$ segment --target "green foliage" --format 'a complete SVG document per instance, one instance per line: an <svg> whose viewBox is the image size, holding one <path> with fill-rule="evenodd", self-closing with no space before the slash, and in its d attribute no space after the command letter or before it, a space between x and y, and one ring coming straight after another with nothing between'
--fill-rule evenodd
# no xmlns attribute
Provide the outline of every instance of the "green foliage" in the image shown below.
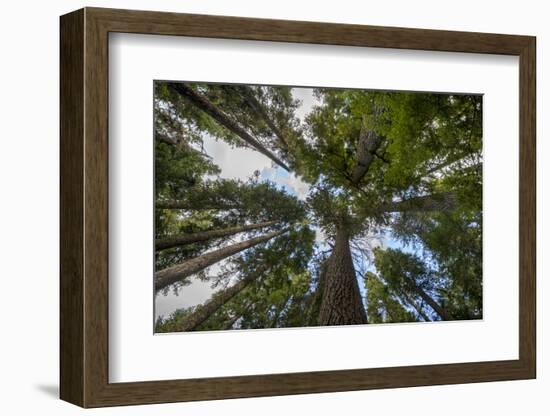
<svg viewBox="0 0 550 416"><path fill-rule="evenodd" d="M233 147L255 148L169 87L171 83L155 82L155 194L157 202L180 201L182 209L155 209L155 234L157 238L269 221L277 222L268 228L241 233L236 237L212 239L156 252L156 268L160 270L226 245L265 234L267 230L288 229L287 233L225 260L216 277L201 271L198 277L209 280L216 289L227 288L240 279L250 279L252 283L220 308L196 329L254 328L316 325L322 291L322 271L329 253L337 228L344 228L352 243L354 258L364 256L375 259L363 280L369 323L404 322L438 319L417 290L422 290L456 319L479 318L482 314L482 247L481 240L482 198L482 97L473 95L390 92L320 88L315 90L316 104L302 123L297 115L300 104L289 87L206 84L187 84L289 166L294 173L311 186L305 203L251 171L248 180L220 179L220 168L203 149L203 140L208 137L223 141ZM424 212L410 210L391 213L378 209L396 201L451 192L457 204L444 210ZM372 162L363 176L356 181L351 179L359 163L365 130L381 138L379 146L371 152ZM399 248L360 248L361 239L381 232ZM169 332L196 309L189 308L157 322L157 331ZM315 228L322 230L328 239L320 245L315 242Z"/></svg>
<svg viewBox="0 0 550 416"><path fill-rule="evenodd" d="M418 247L422 247L428 260L437 266L437 275L443 279L444 284L440 289L442 301L451 312L456 319L480 318L482 313L482 216L480 211L458 210L452 213L435 213L429 216L403 217L395 224L394 231L406 241Z"/></svg>
<svg viewBox="0 0 550 416"><path fill-rule="evenodd" d="M365 286L367 294L367 310L368 322L372 324L376 323L399 322L413 322L418 320L414 313L410 311L399 301L399 297L393 293L389 285L384 284L375 273L367 272L365 276Z"/></svg>

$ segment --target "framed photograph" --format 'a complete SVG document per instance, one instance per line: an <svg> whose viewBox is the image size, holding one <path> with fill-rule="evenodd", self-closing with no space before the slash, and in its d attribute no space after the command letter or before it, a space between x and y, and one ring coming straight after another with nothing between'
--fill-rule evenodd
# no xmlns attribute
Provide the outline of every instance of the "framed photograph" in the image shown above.
<svg viewBox="0 0 550 416"><path fill-rule="evenodd" d="M61 16L61 352L61 398L83 407L92 407L526 379L536 378L535 287L535 37L90 8Z"/></svg>

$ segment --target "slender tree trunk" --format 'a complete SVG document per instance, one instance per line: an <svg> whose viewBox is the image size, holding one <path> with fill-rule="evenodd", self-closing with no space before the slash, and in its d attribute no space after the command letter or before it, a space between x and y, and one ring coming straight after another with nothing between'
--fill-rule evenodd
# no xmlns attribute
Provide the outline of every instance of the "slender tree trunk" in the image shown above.
<svg viewBox="0 0 550 416"><path fill-rule="evenodd" d="M453 210L456 206L457 202L456 195L452 192L445 192L443 193L411 198L380 205L370 212L378 213L399 212L418 212L439 211L441 212Z"/></svg>
<svg viewBox="0 0 550 416"><path fill-rule="evenodd" d="M210 116L227 129L238 136L252 147L272 160L279 166L288 171L290 170L287 165L261 143L250 135L249 133L220 109L212 103L206 97L199 93L189 86L184 83L174 83L169 85L172 90L185 97L195 105Z"/></svg>
<svg viewBox="0 0 550 416"><path fill-rule="evenodd" d="M252 230L263 228L277 223L277 221L268 221L260 223L236 226L222 229L204 231L193 233L180 235L158 239L155 241L155 247L157 251L185 245L203 241L207 241L211 239L229 236L239 233Z"/></svg>
<svg viewBox="0 0 550 416"><path fill-rule="evenodd" d="M223 330L229 330L233 328L233 326L236 322L241 316L242 315L237 314L232 318L226 321L223 326Z"/></svg>
<svg viewBox="0 0 550 416"><path fill-rule="evenodd" d="M463 158L463 156L459 156L461 157L452 157L440 163L433 166L427 170L424 174L424 176L428 176L440 170L457 162Z"/></svg>
<svg viewBox="0 0 550 416"><path fill-rule="evenodd" d="M286 232L287 229L271 232L259 237L254 238L213 251L185 261L181 263L159 271L155 273L155 290L160 290L170 285L204 269L228 257L264 242L266 242L273 238Z"/></svg>
<svg viewBox="0 0 550 416"><path fill-rule="evenodd" d="M401 297L402 296L405 300L405 302L409 304L411 306L417 311L418 315L422 317L423 320L427 322L431 321L431 320L422 309L409 295L404 292L402 292L397 296Z"/></svg>
<svg viewBox="0 0 550 416"><path fill-rule="evenodd" d="M451 318L447 311L442 307L433 299L422 289L418 285L413 285L414 290L441 318L443 320L450 320Z"/></svg>
<svg viewBox="0 0 550 416"><path fill-rule="evenodd" d="M224 290L218 292L213 295L212 298L201 305L179 325L174 329L177 331L190 331L194 330L203 323L221 308L225 304L248 286L253 281L260 275L258 273L254 278L250 277L239 281L232 286Z"/></svg>
<svg viewBox="0 0 550 416"><path fill-rule="evenodd" d="M179 200L165 200L163 201L157 201L155 205L156 209L170 209L193 210L225 210L238 209L242 207L238 204L234 203L222 202L215 202L217 203L209 202L201 203L199 207L195 204L191 203L187 201Z"/></svg>
<svg viewBox="0 0 550 416"><path fill-rule="evenodd" d="M351 182L356 186L367 173L374 159L375 153L384 138L372 130L367 130L363 123L361 128L357 152L357 163L351 175ZM381 109L376 109L375 114L377 115L381 113Z"/></svg>
<svg viewBox="0 0 550 416"><path fill-rule="evenodd" d="M288 149L288 143L281 131L275 124L271 119L267 113L263 105L259 102L254 94L251 89L247 86L241 86L240 90L246 101L256 114L260 116L280 141L284 149Z"/></svg>
<svg viewBox="0 0 550 416"><path fill-rule="evenodd" d="M308 321L310 325L314 326L319 325L319 317L321 304L322 302L325 285L326 277L327 261L324 261L320 266L320 270L318 279L317 286L314 293L309 312L309 317Z"/></svg>
<svg viewBox="0 0 550 416"><path fill-rule="evenodd" d="M451 158L438 164L433 166L426 171L423 176L428 176L445 168L449 166L459 162L462 160L466 159L469 155L459 157ZM464 167L463 169L481 169L483 163L477 163L472 165Z"/></svg>
<svg viewBox="0 0 550 416"><path fill-rule="evenodd" d="M337 231L334 248L328 261L326 274L324 291L320 309L319 320L320 325L334 325L363 324L367 323L367 317L363 304L352 259L348 234L344 227L339 227Z"/></svg>
<svg viewBox="0 0 550 416"><path fill-rule="evenodd" d="M278 308L276 312L275 312L270 325L271 328L276 328L278 324L280 318L283 312L286 308L288 304L292 297L290 294L286 296L285 300L281 306L282 307Z"/></svg>

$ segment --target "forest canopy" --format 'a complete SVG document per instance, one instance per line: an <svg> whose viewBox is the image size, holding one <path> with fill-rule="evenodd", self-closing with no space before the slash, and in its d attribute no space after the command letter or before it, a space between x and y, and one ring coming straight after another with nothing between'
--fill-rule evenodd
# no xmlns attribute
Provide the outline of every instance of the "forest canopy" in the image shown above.
<svg viewBox="0 0 550 416"><path fill-rule="evenodd" d="M154 87L155 205L155 286L156 332L270 328L482 319L482 96L478 95L194 83L156 81Z"/></svg>

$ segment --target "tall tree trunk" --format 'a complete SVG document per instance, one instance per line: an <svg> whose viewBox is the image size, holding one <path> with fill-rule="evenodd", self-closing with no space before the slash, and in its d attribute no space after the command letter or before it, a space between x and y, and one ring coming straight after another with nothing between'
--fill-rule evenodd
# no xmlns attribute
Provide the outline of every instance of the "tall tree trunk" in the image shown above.
<svg viewBox="0 0 550 416"><path fill-rule="evenodd" d="M239 281L232 286L218 292L213 295L212 298L196 308L196 310L187 317L185 319L182 323L175 328L175 331L190 331L194 330L203 323L222 307L225 304L243 290L260 275L257 274L252 277L246 278Z"/></svg>
<svg viewBox="0 0 550 416"><path fill-rule="evenodd" d="M416 293L439 315L443 321L450 320L451 318L447 311L442 307L433 299L421 288L415 284L413 284L413 288Z"/></svg>
<svg viewBox="0 0 550 416"><path fill-rule="evenodd" d="M225 322L222 328L224 329L222 330L228 330L233 329L233 326L236 322L241 316L242 315L238 314L231 318Z"/></svg>
<svg viewBox="0 0 550 416"><path fill-rule="evenodd" d="M283 313L292 297L289 293L285 299L282 305L278 308L276 312L275 312L270 325L271 328L277 328L278 323L282 314Z"/></svg>
<svg viewBox="0 0 550 416"><path fill-rule="evenodd" d="M414 178L409 183L409 185L428 177L433 174L436 173L445 168L461 161L465 160L469 155L465 155L460 158L458 157L449 159L433 166L429 168L424 172L420 174ZM480 175L482 174L483 162L479 162L462 168L459 171L463 172L472 171Z"/></svg>
<svg viewBox="0 0 550 416"><path fill-rule="evenodd" d="M431 321L431 320L422 309L408 294L403 291L401 291L397 296L401 298L402 297L404 298L405 302L406 303L407 303L417 311L418 315L422 317L423 320L427 322Z"/></svg>
<svg viewBox="0 0 550 416"><path fill-rule="evenodd" d="M259 237L254 238L213 251L185 261L181 263L159 271L155 273L155 290L160 290L170 285L204 269L228 257L264 242L266 242L273 238L286 232L287 228L283 230L274 231Z"/></svg>
<svg viewBox="0 0 550 416"><path fill-rule="evenodd" d="M322 302L326 279L327 261L325 261L320 264L320 268L317 286L315 290L309 311L308 324L312 326L319 325L319 317L321 304Z"/></svg>
<svg viewBox="0 0 550 416"><path fill-rule="evenodd" d="M442 193L411 198L383 204L375 208L371 212L377 213L400 212L417 212L438 211L443 212L452 210L456 207L457 201L456 195L452 192L446 192Z"/></svg>
<svg viewBox="0 0 550 416"><path fill-rule="evenodd" d="M449 166L464 160L470 155L462 155L464 156L451 158L433 166L424 173L422 177L428 176L441 170ZM482 163L477 163L472 165L462 168L463 170L472 169L478 170L482 168Z"/></svg>
<svg viewBox="0 0 550 416"><path fill-rule="evenodd" d="M459 156L461 157L451 157L435 165L433 165L422 175L424 176L428 176L440 170L453 164L464 158L464 156Z"/></svg>
<svg viewBox="0 0 550 416"><path fill-rule="evenodd" d="M260 223L236 226L215 230L210 230L187 234L180 235L158 239L155 241L155 247L157 251L179 246L185 245L217 238L228 236L247 231L263 228L277 223L277 221L268 221Z"/></svg>
<svg viewBox="0 0 550 416"><path fill-rule="evenodd" d="M345 227L338 227L334 247L328 261L324 287L323 297L320 308L319 321L319 325L334 325L363 324L367 323L367 317L363 304L352 259L349 241L349 237Z"/></svg>
<svg viewBox="0 0 550 416"><path fill-rule="evenodd" d="M351 182L356 186L367 173L374 159L375 153L384 138L372 130L367 130L363 122L360 133L357 152L357 163L351 175ZM375 114L377 115L381 113L381 109L376 109Z"/></svg>
<svg viewBox="0 0 550 416"><path fill-rule="evenodd" d="M220 202L210 202L200 203L200 206L183 200L165 200L163 201L157 201L154 206L158 209L170 209L193 210L223 210L240 209L241 207L238 203Z"/></svg>
<svg viewBox="0 0 550 416"><path fill-rule="evenodd" d="M239 89L244 97L247 103L257 115L259 115L280 141L284 149L288 149L288 143L281 131L270 118L262 103L259 102L250 87L246 86L241 86Z"/></svg>
<svg viewBox="0 0 550 416"><path fill-rule="evenodd" d="M288 171L290 170L287 165L261 143L250 135L249 133L220 109L208 100L208 98L197 92L192 88L184 83L173 83L168 85L173 91L185 97L196 106L206 113L227 129L238 136L252 147L272 160L279 166Z"/></svg>

